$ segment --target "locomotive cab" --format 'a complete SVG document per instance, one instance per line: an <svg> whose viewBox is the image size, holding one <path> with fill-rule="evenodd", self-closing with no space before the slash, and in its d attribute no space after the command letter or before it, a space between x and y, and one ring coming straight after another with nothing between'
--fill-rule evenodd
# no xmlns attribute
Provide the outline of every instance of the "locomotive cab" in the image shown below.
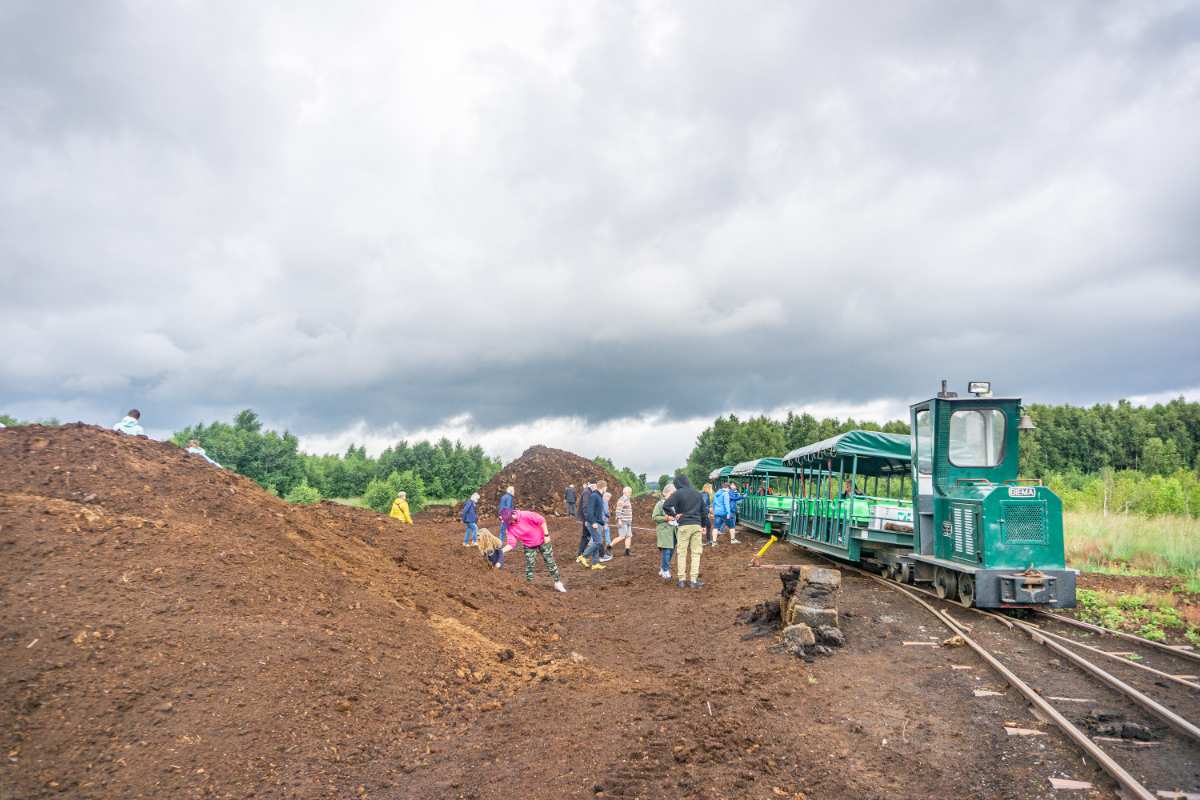
<svg viewBox="0 0 1200 800"><path fill-rule="evenodd" d="M1020 398L993 398L988 382L972 382L968 398L946 390L946 382L936 397L911 406L914 527L911 578L931 584L938 595L981 607L1073 607L1075 603L1075 572L1065 568L1061 502L1055 494L1038 482L1018 478L1021 419Z"/></svg>

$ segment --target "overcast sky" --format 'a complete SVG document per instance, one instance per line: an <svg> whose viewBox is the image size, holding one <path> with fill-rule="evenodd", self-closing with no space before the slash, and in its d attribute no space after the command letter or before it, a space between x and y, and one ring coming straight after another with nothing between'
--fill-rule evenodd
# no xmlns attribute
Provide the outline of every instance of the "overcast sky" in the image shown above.
<svg viewBox="0 0 1200 800"><path fill-rule="evenodd" d="M136 404L154 433L252 408L317 450L447 431L510 458L539 441L658 473L683 462L697 432L718 413L799 409L888 419L933 392L937 379L993 378L998 390L1044 403L1200 394L1200 2L1018 2L1002 3L584 3L68 2L0 0L0 413L111 423Z"/></svg>

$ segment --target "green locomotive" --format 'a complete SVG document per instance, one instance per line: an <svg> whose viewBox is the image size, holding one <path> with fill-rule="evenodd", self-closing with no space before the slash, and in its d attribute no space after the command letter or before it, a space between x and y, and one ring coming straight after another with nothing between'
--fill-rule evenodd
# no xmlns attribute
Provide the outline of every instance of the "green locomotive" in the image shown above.
<svg viewBox="0 0 1200 800"><path fill-rule="evenodd" d="M784 526L775 515L767 526L766 500L739 503L739 523L779 536L801 547L869 566L904 582L930 584L938 595L983 608L1014 607L1075 607L1075 572L1065 567L1061 501L1045 486L1018 478L1019 432L1033 425L1021 415L1020 399L992 397L989 383L973 382L967 398L945 390L945 381L938 396L911 406L912 437L856 430L789 452L781 461L792 476L773 480L788 487L790 515ZM756 461L741 466L752 484L773 479Z"/></svg>

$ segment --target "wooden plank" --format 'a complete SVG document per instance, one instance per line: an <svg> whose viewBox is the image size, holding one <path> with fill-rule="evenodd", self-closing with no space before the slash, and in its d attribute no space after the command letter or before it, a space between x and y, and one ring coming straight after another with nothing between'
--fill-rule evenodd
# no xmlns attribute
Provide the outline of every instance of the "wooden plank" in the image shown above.
<svg viewBox="0 0 1200 800"><path fill-rule="evenodd" d="M1031 729L1015 727L1004 726L1007 735L1012 736L1042 736L1046 735L1045 732Z"/></svg>
<svg viewBox="0 0 1200 800"><path fill-rule="evenodd" d="M1093 784L1089 782L1069 779L1050 777L1049 781L1053 789L1058 790L1089 790L1093 788Z"/></svg>

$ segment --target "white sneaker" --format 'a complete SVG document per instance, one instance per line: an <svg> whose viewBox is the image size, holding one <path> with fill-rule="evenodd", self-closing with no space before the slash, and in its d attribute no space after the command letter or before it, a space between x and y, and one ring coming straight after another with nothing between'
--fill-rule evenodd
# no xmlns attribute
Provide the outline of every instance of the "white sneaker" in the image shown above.
<svg viewBox="0 0 1200 800"><path fill-rule="evenodd" d="M554 583L554 588L556 591L565 593L567 590L563 583L560 581Z"/></svg>

